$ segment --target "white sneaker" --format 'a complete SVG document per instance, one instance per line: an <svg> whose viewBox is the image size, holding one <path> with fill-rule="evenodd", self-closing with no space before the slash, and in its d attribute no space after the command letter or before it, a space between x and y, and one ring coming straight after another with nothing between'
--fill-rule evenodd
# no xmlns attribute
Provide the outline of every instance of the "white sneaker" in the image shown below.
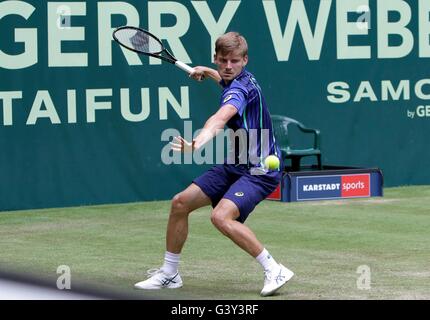
<svg viewBox="0 0 430 320"><path fill-rule="evenodd" d="M179 273L172 275L166 275L162 269L151 269L146 272L149 274L150 278L144 281L138 282L133 286L137 289L153 290L167 288L171 289L183 287L183 283Z"/></svg>
<svg viewBox="0 0 430 320"><path fill-rule="evenodd" d="M295 275L292 271L285 267L281 264L278 265L280 266L269 271L265 271L265 275L264 286L261 292L261 296L268 296L273 294L291 279Z"/></svg>

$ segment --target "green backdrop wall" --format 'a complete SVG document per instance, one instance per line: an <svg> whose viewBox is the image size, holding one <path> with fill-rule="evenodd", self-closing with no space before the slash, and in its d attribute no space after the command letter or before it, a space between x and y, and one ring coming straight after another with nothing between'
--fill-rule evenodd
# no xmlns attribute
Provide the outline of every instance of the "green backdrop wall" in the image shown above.
<svg viewBox="0 0 430 320"><path fill-rule="evenodd" d="M206 119L217 110L220 88L212 82L194 83L179 68L122 51L111 39L111 30L121 25L130 24L143 27L157 34L178 58L191 65L212 65L213 41L225 31L237 30L248 39L250 60L248 68L257 78L263 90L272 114L284 114L322 131L323 161L327 164L382 168L386 186L430 183L428 138L430 134L430 1L372 0L208 1L0 1L0 210L7 210L168 199L189 184L194 177L209 168L211 164L165 164L160 157L168 142L169 129L185 134L183 125L192 123L192 131L202 127Z"/></svg>

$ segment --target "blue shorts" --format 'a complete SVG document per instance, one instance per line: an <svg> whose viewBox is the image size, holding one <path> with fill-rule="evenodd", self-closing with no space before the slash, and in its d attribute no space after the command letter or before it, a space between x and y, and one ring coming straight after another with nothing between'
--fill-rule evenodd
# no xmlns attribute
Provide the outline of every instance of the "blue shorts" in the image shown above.
<svg viewBox="0 0 430 320"><path fill-rule="evenodd" d="M215 165L202 175L192 181L211 199L214 209L221 199L228 199L235 203L239 210L240 215L237 221L243 223L258 203L263 200L274 191L281 181L282 171L270 171L263 175L252 175L246 165L236 166L232 164Z"/></svg>

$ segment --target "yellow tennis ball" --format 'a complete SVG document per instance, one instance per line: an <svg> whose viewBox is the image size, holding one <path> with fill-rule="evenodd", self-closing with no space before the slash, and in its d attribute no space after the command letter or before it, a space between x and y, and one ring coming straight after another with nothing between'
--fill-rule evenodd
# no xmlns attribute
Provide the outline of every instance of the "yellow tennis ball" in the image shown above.
<svg viewBox="0 0 430 320"><path fill-rule="evenodd" d="M266 168L270 170L275 170L279 168L280 164L280 162L278 157L274 155L270 155L265 159L264 163Z"/></svg>

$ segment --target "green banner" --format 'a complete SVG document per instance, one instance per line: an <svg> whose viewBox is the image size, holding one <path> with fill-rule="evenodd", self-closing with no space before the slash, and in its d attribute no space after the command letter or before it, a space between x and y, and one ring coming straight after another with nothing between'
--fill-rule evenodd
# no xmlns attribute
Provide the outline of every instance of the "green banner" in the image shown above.
<svg viewBox="0 0 430 320"><path fill-rule="evenodd" d="M212 66L214 43L217 37L227 31L239 31L248 39L250 60L247 68L259 81L272 114L282 114L296 119L308 126L321 129L324 164L382 168L386 186L430 183L428 136L430 121L430 1L426 0L342 0L174 1L94 1L0 1L0 193L0 210L7 210L168 199L191 183L193 178L211 166L211 161L189 159L169 153L168 144L175 132L190 137L218 107L220 87L209 81L199 83L188 78L187 74L172 65L122 49L112 40L112 29L124 25L139 26L156 34L176 57L191 66L202 65Z"/></svg>

